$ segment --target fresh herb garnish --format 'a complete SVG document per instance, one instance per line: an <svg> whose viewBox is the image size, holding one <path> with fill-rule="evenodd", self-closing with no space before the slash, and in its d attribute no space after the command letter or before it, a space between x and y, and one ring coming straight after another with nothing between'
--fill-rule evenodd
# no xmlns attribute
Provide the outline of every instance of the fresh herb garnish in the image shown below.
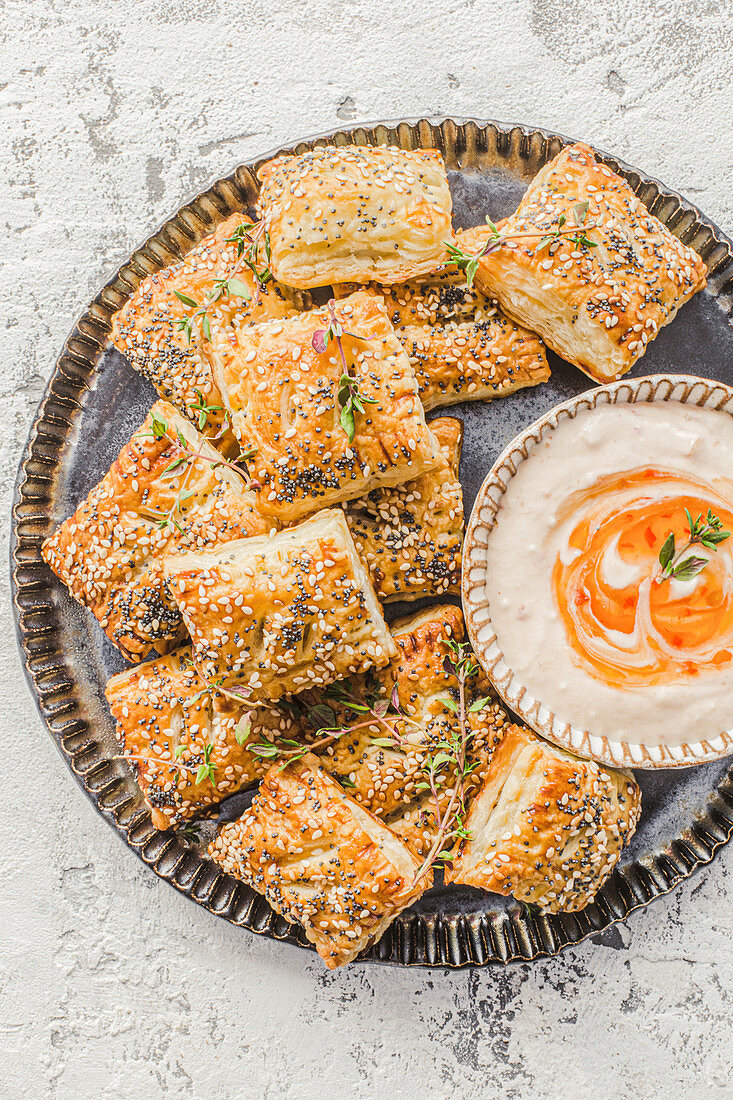
<svg viewBox="0 0 733 1100"><path fill-rule="evenodd" d="M730 537L730 532L723 529L722 522L709 508L705 518L701 513L695 521L687 507L685 511L688 523L689 540L680 549L676 550L674 533L670 532L662 546L658 559L662 569L655 579L658 584L671 577L681 581L688 581L699 575L708 563L709 559L693 555L683 558L684 554L694 545L700 544L706 549L717 552L718 545Z"/></svg>
<svg viewBox="0 0 733 1100"><path fill-rule="evenodd" d="M466 280L468 288L472 286L481 258L500 248L506 241L529 238L540 238L536 252L565 237L569 237L577 247L597 247L597 243L587 236L587 230L597 228L596 224L584 226L589 207L589 202L580 202L573 207L573 225L566 227L567 219L565 215L560 215L556 228L550 232L543 229L532 232L522 232L502 234L496 225L488 217L486 221L491 232L482 248L474 254L467 253L451 242L445 242L450 262L466 273Z"/></svg>
<svg viewBox="0 0 733 1100"><path fill-rule="evenodd" d="M251 715L249 712L239 720L235 728L235 740L239 746L243 746L250 735L252 726L251 721Z"/></svg>
<svg viewBox="0 0 733 1100"><path fill-rule="evenodd" d="M185 331L189 345L192 341L194 322L200 318L202 331L206 340L211 340L211 328L208 310L225 296L237 297L248 300L252 297L248 287L240 280L233 277L233 273L242 265L238 263L233 270L231 276L216 280L211 291L202 304L198 303L188 295L176 290L172 291L177 299L184 305L194 310L193 314L187 314L177 320L178 331Z"/></svg>
<svg viewBox="0 0 733 1100"><path fill-rule="evenodd" d="M186 532L180 520L183 514L183 504L195 494L195 490L187 488L187 483L193 469L195 461L200 460L209 464L212 470L222 467L227 467L236 472L250 488L253 484L245 467L232 462L217 454L215 458L201 450L196 450L186 439L180 430L170 428L166 421L153 416L151 423L151 434L154 439L160 440L167 436L175 449L173 458L160 475L162 480L176 479L183 476L183 480L176 492L170 509L165 513L149 509L147 513L147 517L155 521L159 529L174 527L182 534ZM237 463L244 462L257 452L252 450L247 452L240 452ZM204 405L204 416L207 409L212 408ZM200 400L203 405L203 399L199 393Z"/></svg>
<svg viewBox="0 0 733 1100"><path fill-rule="evenodd" d="M376 404L376 399L367 396L359 391L357 380L345 373L341 377L339 381L337 397L340 408L340 425L345 432L349 443L353 442L356 433L355 420L355 412L365 413L364 404Z"/></svg>
<svg viewBox="0 0 733 1100"><path fill-rule="evenodd" d="M174 750L174 759L177 765L176 778L181 767L190 772L195 772L195 784L198 785L207 780L215 784L215 776L218 765L210 759L215 747L215 743L211 742L204 746L202 762L190 764L181 760L182 755L188 751L193 755L197 755L196 746L186 743L177 745Z"/></svg>
<svg viewBox="0 0 733 1100"><path fill-rule="evenodd" d="M405 712L399 703L396 687L389 699L368 696L362 701L341 684L332 684L325 690L324 697L330 699L337 705L362 716L362 720L348 725L337 725L336 720L336 711L326 703L320 702L312 706L305 705L305 718L316 733L316 740L306 744L290 739L281 739L248 745L249 751L266 759L282 759L281 770L309 753L328 746L344 736L365 728L373 730L376 725L384 735L372 736L372 743L378 747L404 753L404 735L400 726L406 724L416 724ZM324 719L332 725L321 725Z"/></svg>
<svg viewBox="0 0 733 1100"><path fill-rule="evenodd" d="M243 266L251 271L255 278L257 296L274 277L270 269L271 257L271 250L269 233L265 230L265 223L261 221L257 223L244 223L237 227L226 241L237 245L237 262L235 270L240 270Z"/></svg>
<svg viewBox="0 0 733 1100"><path fill-rule="evenodd" d="M227 240L226 244L236 244L237 250L236 260L224 276L215 280L211 291L201 303L184 293L174 289L175 298L194 313L187 313L177 321L177 330L185 333L189 344L193 341L195 321L200 321L202 334L206 340L211 340L211 326L209 310L222 299L238 297L245 301L252 300L251 289L238 276L245 268L251 271L255 279L255 301L259 301L261 292L273 277L270 268L270 247L269 234L265 231L264 223L251 223L247 222L237 227Z"/></svg>
<svg viewBox="0 0 733 1100"><path fill-rule="evenodd" d="M217 765L211 761L211 755L215 747L213 742L205 745L204 750L203 762L198 765L196 772L195 782L198 785L207 780L214 784Z"/></svg>
<svg viewBox="0 0 733 1100"><path fill-rule="evenodd" d="M444 658L443 665L445 671L456 679L458 686L458 699L448 695L443 701L447 708L456 716L457 724L451 727L449 734L437 743L434 751L424 763L422 769L424 777L416 786L416 790L432 794L437 832L429 852L413 880L414 885L427 873L436 861L450 862L454 854L446 849L449 841L470 838L465 826L466 805L465 800L466 782L478 764L468 761L468 751L474 734L468 724L468 715L482 710L492 701L488 698L479 698L468 705L466 690L468 681L480 670L468 644L449 640L447 644L449 651ZM445 809L441 809L441 792L449 781L453 784L451 794Z"/></svg>
<svg viewBox="0 0 733 1100"><path fill-rule="evenodd" d="M325 353L331 340L334 340L337 346L342 366L342 374L339 380L337 392L337 399L340 410L340 424L347 436L349 443L353 442L356 433L355 420L355 412L365 413L365 404L377 404L376 400L360 392L357 380L349 372L342 342L343 334L358 340L368 339L344 330L335 310L335 302L332 298L328 303L329 323L325 329L317 329L312 335L312 347L319 354Z"/></svg>
<svg viewBox="0 0 733 1100"><path fill-rule="evenodd" d="M229 426L229 412L220 405L208 404L200 390L196 389L195 392L197 400L194 402L189 402L186 407L192 410L197 416L198 429L202 432L206 425L208 416L218 412L223 412L224 430Z"/></svg>

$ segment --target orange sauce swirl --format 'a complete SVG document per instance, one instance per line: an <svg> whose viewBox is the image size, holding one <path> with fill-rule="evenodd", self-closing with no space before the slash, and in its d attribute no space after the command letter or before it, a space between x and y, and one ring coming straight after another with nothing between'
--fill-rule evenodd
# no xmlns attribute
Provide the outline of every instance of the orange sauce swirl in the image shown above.
<svg viewBox="0 0 733 1100"><path fill-rule="evenodd" d="M685 474L646 467L598 479L590 488L574 494L565 504L560 518L574 523L566 546L553 564L553 594L570 644L590 673L606 683L627 688L675 682L720 669L733 661L733 559L728 542L720 544L716 554L696 545L688 553L710 559L700 574L691 581L662 580L658 553L671 530L680 549L690 539L685 511L686 507L694 518L710 509L721 518L724 529L733 531L733 495L724 495Z"/></svg>

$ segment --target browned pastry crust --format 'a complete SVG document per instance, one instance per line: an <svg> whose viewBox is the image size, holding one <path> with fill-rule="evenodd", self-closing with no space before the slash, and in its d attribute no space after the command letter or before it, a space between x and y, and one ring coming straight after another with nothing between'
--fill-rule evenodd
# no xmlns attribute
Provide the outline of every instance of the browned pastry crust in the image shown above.
<svg viewBox="0 0 733 1100"><path fill-rule="evenodd" d="M262 185L258 204L270 234L272 252L271 267L277 279L295 287L316 287L348 281L364 282L375 280L389 285L435 269L445 257L445 241L452 239L450 190L441 154L435 150L406 151L390 147L350 147L324 147L272 160L258 170Z"/></svg>
<svg viewBox="0 0 733 1100"><path fill-rule="evenodd" d="M155 827L163 830L190 818L238 790L254 784L267 770L272 762L249 750L249 745L280 738L307 740L307 735L290 713L275 706L253 708L228 696L203 681L193 665L190 646L111 677L105 692L117 726L117 735L124 755L134 770ZM212 765L214 771L201 774L201 782L197 782L199 766Z"/></svg>
<svg viewBox="0 0 733 1100"><path fill-rule="evenodd" d="M342 677L386 664L395 651L367 572L358 555L341 510L322 511L301 524L274 535L234 541L213 550L174 557L165 562L165 574L191 636L197 666L209 681L249 688L253 700L277 700L284 695L327 684Z"/></svg>
<svg viewBox="0 0 733 1100"><path fill-rule="evenodd" d="M391 921L432 885L431 873L412 884L420 865L415 857L380 820L353 800L323 768L315 756L310 755L282 770L276 765L267 773L249 811L237 821L224 825L209 849L209 855L224 869L264 895L271 906L289 921L299 922L329 969L344 965L381 937Z"/></svg>
<svg viewBox="0 0 733 1100"><path fill-rule="evenodd" d="M594 897L618 861L621 851L634 832L640 815L641 794L632 774L584 760L544 741L524 727L511 726L494 756L482 786L472 803L466 824L471 839L461 842L455 860L446 873L446 882L467 884L502 894L513 894L518 900L534 904L548 912L576 911L585 907Z"/></svg>
<svg viewBox="0 0 733 1100"><path fill-rule="evenodd" d="M625 181L597 161L589 146L579 144L566 148L533 178L515 214L502 224L502 234L538 232L538 237L511 240L480 260L475 280L486 294L495 296L508 316L539 333L549 347L601 383L625 374L643 354L662 326L671 321L682 304L705 285L706 267L702 259L650 214ZM564 237L541 248L542 238L558 227L560 216L566 217L566 227L574 225L574 210L579 202L589 204L583 230L596 248ZM473 231L475 241L490 231L486 228Z"/></svg>
<svg viewBox="0 0 733 1100"><path fill-rule="evenodd" d="M474 287L467 288L465 274L451 265L441 272L391 287L373 285L371 289L383 296L391 321L415 371L420 398L426 411L463 401L488 400L546 381L550 375L544 345L534 333L515 324L496 308L496 302ZM456 242L467 251L473 243L463 232L456 232ZM348 293L353 284L335 288L338 295Z"/></svg>
<svg viewBox="0 0 733 1100"><path fill-rule="evenodd" d="M426 424L412 368L391 326L381 298L362 291L338 303L335 309L345 331L342 340L347 366L362 395L374 402L355 414L355 436L352 442L340 422L342 408L338 396L343 367L333 339L322 353L313 349L314 332L328 330L331 318L326 307L287 320L234 328L229 339L213 342L213 361L216 380L232 415L234 429L244 452L257 451L251 466L257 482L260 509L288 524L322 507L358 497L380 486L399 484L418 476L441 461L438 444Z"/></svg>
<svg viewBox="0 0 733 1100"><path fill-rule="evenodd" d="M214 293L216 281L233 276L237 263L237 244L229 241L235 230L250 220L243 214L233 214L203 239L180 262L144 278L131 298L113 318L112 341L138 371L152 383L160 395L170 401L179 411L198 424L199 414L194 407L201 404L197 392L203 395L204 405L220 408L206 415L205 432L215 434L223 428L223 403L214 382L207 354L208 341L202 330L203 317L192 317L197 311L176 297L176 290L201 306ZM206 311L212 336L235 322L243 324L292 315L297 310L283 288L271 281L263 288L257 286L254 275L245 265L236 270L236 278L248 287L251 295L249 301L237 295L224 294ZM192 339L178 324L187 317L193 318Z"/></svg>
<svg viewBox="0 0 733 1100"><path fill-rule="evenodd" d="M353 797L399 830L401 837L419 852L435 834L432 794L423 795L418 787L425 780L424 767L429 757L437 751L437 746L456 725L457 717L446 701L457 699L457 681L443 668L448 639L462 640L465 632L461 609L451 605L438 605L391 625L398 651L390 664L362 686L364 694L389 699L396 685L400 704L410 720L389 719L389 725L396 725L402 741L393 748L374 740L385 737L385 731L377 721L365 728L363 715L357 717L353 733L340 736L323 755L324 765L347 784ZM495 701L483 709L467 714L467 725L471 735L468 762L476 765L465 785L466 801L478 786L509 720L503 707ZM469 707L474 700L491 694L490 686L481 674L468 683L467 698ZM441 806L447 801L453 783L445 780L440 788ZM338 698L338 684L328 695Z"/></svg>
<svg viewBox="0 0 733 1100"><path fill-rule="evenodd" d="M440 446L442 459L435 468L400 486L374 490L366 496L343 506L358 551L369 570L378 597L384 602L395 600L409 601L428 596L445 595L460 588L461 551L464 529L463 500L459 474L459 466L463 427L459 420L446 417L431 421L430 427Z"/></svg>
<svg viewBox="0 0 733 1100"><path fill-rule="evenodd" d="M106 475L70 517L42 544L43 558L66 585L74 598L91 610L109 638L129 660L138 661L155 649L163 653L186 637L180 613L165 584L161 566L163 557L237 538L265 533L273 525L256 510L254 497L236 470L222 463L222 457L168 402L158 401ZM180 432L190 453L201 457L185 457L177 440Z"/></svg>

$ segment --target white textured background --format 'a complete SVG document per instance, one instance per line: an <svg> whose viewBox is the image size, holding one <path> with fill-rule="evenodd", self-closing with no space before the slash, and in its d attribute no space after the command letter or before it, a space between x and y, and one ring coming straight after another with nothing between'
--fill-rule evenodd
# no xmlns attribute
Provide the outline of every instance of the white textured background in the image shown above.
<svg viewBox="0 0 733 1100"><path fill-rule="evenodd" d="M1 1097L146 1098L476 1097L733 1098L729 1069L733 1052L733 848L684 886L604 937L547 962L482 972L426 972L359 966L331 975L311 955L236 931L176 894L135 860L85 802L43 730L22 680L5 592L0 627L2 761L0 931L0 1093ZM445 112L549 126L607 148L687 194L729 232L733 229L732 111L733 17L729 0L222 0L7 0L0 8L4 44L0 64L0 165L6 183L2 203L2 417L0 479L4 515L27 426L65 334L92 292L152 228L196 189L267 147L349 121Z"/></svg>

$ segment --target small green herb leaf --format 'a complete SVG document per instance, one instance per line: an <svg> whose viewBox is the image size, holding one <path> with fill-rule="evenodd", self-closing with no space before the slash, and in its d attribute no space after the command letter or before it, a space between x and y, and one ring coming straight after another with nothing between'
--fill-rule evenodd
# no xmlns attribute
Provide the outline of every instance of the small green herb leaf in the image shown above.
<svg viewBox="0 0 733 1100"><path fill-rule="evenodd" d="M193 308L197 308L198 306L197 302L184 293L175 290L174 294L181 303L189 307Z"/></svg>
<svg viewBox="0 0 733 1100"><path fill-rule="evenodd" d="M708 563L708 559L692 556L683 559L683 555L694 545L700 544L709 550L717 552L718 545L730 537L730 532L723 530L721 519L709 509L705 518L701 513L695 520L687 507L685 511L689 534L689 540L679 551L675 552L675 542L673 533L669 534L660 552L659 559L662 570L656 579L659 584L666 579L673 578L684 581L692 579L700 573Z"/></svg>
<svg viewBox="0 0 733 1100"><path fill-rule="evenodd" d="M242 281L236 278L230 278L227 284L229 293L235 296L240 297L245 300L251 300L251 293L247 285Z"/></svg>
<svg viewBox="0 0 733 1100"><path fill-rule="evenodd" d="M575 204L572 209L573 219L576 226L580 226L584 224L589 210L589 201L583 201Z"/></svg>
<svg viewBox="0 0 733 1100"><path fill-rule="evenodd" d="M340 415L340 425L346 434L349 443L353 442L355 435L355 421L353 409L350 405L344 405L341 410Z"/></svg>
<svg viewBox="0 0 733 1100"><path fill-rule="evenodd" d="M708 563L708 559L694 556L691 556L675 566L671 575L676 579L682 581L687 581L699 575Z"/></svg>
<svg viewBox="0 0 733 1100"><path fill-rule="evenodd" d="M658 560L663 569L666 569L669 563L675 555L675 538L673 533L670 533L664 543L659 553Z"/></svg>
<svg viewBox="0 0 733 1100"><path fill-rule="evenodd" d="M235 728L235 739L238 745L243 746L251 733L251 720L250 715L245 715L240 719Z"/></svg>
<svg viewBox="0 0 733 1100"><path fill-rule="evenodd" d="M326 704L320 703L313 706L308 712L308 719L315 729L334 728L337 720L336 713L331 707Z"/></svg>

